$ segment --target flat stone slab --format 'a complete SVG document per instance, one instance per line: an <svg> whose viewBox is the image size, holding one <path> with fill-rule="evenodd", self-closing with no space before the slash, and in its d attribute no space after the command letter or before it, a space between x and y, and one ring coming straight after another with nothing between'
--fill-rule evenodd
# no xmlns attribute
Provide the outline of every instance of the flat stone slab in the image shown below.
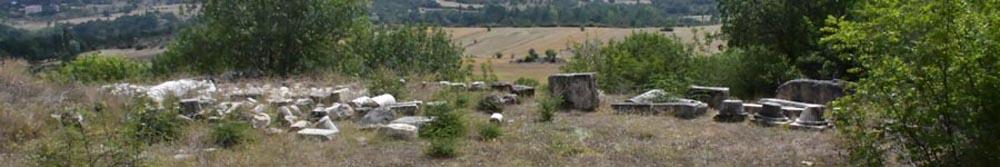
<svg viewBox="0 0 1000 167"><path fill-rule="evenodd" d="M664 111L664 112L679 118L686 119L692 119L698 117L707 113L708 106L703 103L653 103L652 107L654 111Z"/></svg>
<svg viewBox="0 0 1000 167"><path fill-rule="evenodd" d="M405 124L387 124L389 125L380 126L377 131L380 134L384 136L396 139L405 140L411 140L417 138L418 132L418 127L413 125Z"/></svg>
<svg viewBox="0 0 1000 167"><path fill-rule="evenodd" d="M535 95L535 88L530 86L522 85L514 85L511 89L511 93L515 94L522 97L531 97Z"/></svg>
<svg viewBox="0 0 1000 167"><path fill-rule="evenodd" d="M652 105L643 103L642 104L638 103L613 103L615 104L611 104L611 107L616 113L621 114L627 114L650 115L654 115L659 114L654 112L653 113Z"/></svg>
<svg viewBox="0 0 1000 167"><path fill-rule="evenodd" d="M422 126L427 123L433 121L433 118L421 116L407 116L409 117L404 117L391 121L390 124L407 124L419 127Z"/></svg>
<svg viewBox="0 0 1000 167"><path fill-rule="evenodd" d="M306 128L306 129L299 130L296 134L301 137L303 138L320 140L321 141L328 141L333 139L338 132L339 134L339 130L317 129L310 128Z"/></svg>

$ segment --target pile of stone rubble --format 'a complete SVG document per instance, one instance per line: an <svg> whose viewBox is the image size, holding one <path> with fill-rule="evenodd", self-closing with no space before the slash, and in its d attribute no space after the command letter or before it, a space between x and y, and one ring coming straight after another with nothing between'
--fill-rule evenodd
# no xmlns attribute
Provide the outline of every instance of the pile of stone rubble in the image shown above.
<svg viewBox="0 0 1000 167"><path fill-rule="evenodd" d="M177 117L187 121L205 120L212 122L227 119L247 121L255 128L265 130L270 133L293 133L302 137L321 140L332 140L340 131L334 122L341 121L352 121L362 130L371 130L392 138L407 140L416 138L419 127L434 119L418 115L425 103L421 101L399 102L392 94L384 94L376 96L363 96L367 90L352 91L349 86L322 87L306 86L299 84L276 86L268 84L259 85L249 84L242 85L234 84L226 84L218 85L210 81L184 79L148 86L123 83L102 86L103 89L115 95L134 97L148 97L161 108L168 107L176 107L180 112ZM441 81L436 85L471 91L496 90L496 99L502 104L520 104L518 96L533 96L535 87L516 85L505 82L498 82L488 85L483 82L473 82L469 84ZM491 121L501 122L503 116L498 113L490 115ZM173 105L165 103L172 97L181 98ZM430 102L425 105L437 105L445 102Z"/></svg>

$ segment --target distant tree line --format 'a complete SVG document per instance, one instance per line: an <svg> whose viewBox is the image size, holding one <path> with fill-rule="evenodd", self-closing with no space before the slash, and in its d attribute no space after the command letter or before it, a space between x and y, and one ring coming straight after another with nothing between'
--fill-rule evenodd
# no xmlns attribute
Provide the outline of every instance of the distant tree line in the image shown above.
<svg viewBox="0 0 1000 167"><path fill-rule="evenodd" d="M372 14L376 23L393 24L419 23L446 26L592 26L635 27L695 25L713 23L711 19L702 20L682 16L709 15L716 13L715 0L681 0L675 1L655 0L650 4L622 4L606 3L602 1L589 2L576 0L558 0L522 2L518 1L457 1L475 4L483 4L478 9L471 6L453 7L442 7L433 0L400 1L396 0L374 0Z"/></svg>
<svg viewBox="0 0 1000 167"><path fill-rule="evenodd" d="M148 14L124 16L114 20L97 20L74 25L59 25L49 28L31 31L19 29L4 25L0 25L0 56L22 58L30 60L40 60L62 58L70 58L78 53L106 48L122 48L147 47L145 46L135 46L138 41L152 37L158 37L171 35L179 29L186 26L188 22L180 19L173 14L153 12Z"/></svg>

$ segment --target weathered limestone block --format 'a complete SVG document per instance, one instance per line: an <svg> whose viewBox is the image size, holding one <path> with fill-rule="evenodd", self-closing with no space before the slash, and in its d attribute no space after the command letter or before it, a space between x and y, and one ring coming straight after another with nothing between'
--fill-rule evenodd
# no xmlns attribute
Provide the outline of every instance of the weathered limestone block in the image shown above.
<svg viewBox="0 0 1000 167"><path fill-rule="evenodd" d="M372 97L371 100L375 102L377 105L377 107L385 107L393 105L397 103L396 99L393 95L387 94L383 94L375 97Z"/></svg>
<svg viewBox="0 0 1000 167"><path fill-rule="evenodd" d="M632 98L626 100L626 102L631 103L653 103L659 98L661 98L667 94L664 90L660 89L653 89Z"/></svg>
<svg viewBox="0 0 1000 167"><path fill-rule="evenodd" d="M487 86L489 86L484 82L481 81L471 82L469 90L474 91L478 91L487 90Z"/></svg>
<svg viewBox="0 0 1000 167"><path fill-rule="evenodd" d="M330 92L322 91L318 91L316 92L312 92L309 97L315 102L321 104L330 104L340 102L340 93L342 93L338 91Z"/></svg>
<svg viewBox="0 0 1000 167"><path fill-rule="evenodd" d="M549 76L549 87L550 95L555 95L560 97L564 100L563 107L565 108L589 111L593 111L600 105L600 99L598 91L598 84L596 79L594 73L571 73L567 74L554 74Z"/></svg>
<svg viewBox="0 0 1000 167"><path fill-rule="evenodd" d="M352 100L349 102L347 103L350 105L354 108L365 107L370 107L375 106L378 104L376 102L371 99L372 98L365 96L363 96Z"/></svg>
<svg viewBox="0 0 1000 167"><path fill-rule="evenodd" d="M762 105L763 106L762 110L756 113L753 117L755 121L764 125L779 125L788 123L788 119L782 111L782 107L780 104L771 102L763 102Z"/></svg>
<svg viewBox="0 0 1000 167"><path fill-rule="evenodd" d="M498 82L491 83L491 87L494 91L503 92L509 92L513 91L513 86L511 83L502 81L498 81Z"/></svg>
<svg viewBox="0 0 1000 167"><path fill-rule="evenodd" d="M201 104L201 100L197 99L184 99L179 101L181 110L181 114L190 118L196 118L204 113L203 108Z"/></svg>
<svg viewBox="0 0 1000 167"><path fill-rule="evenodd" d="M492 114L491 115L489 121L493 123L502 123L503 121L504 116L502 114L498 113L494 113Z"/></svg>
<svg viewBox="0 0 1000 167"><path fill-rule="evenodd" d="M611 104L611 108L618 114L627 114L650 115L655 115L660 113L657 113L653 112L652 105L647 103L613 103L615 104Z"/></svg>
<svg viewBox="0 0 1000 167"><path fill-rule="evenodd" d="M723 101L729 99L730 94L729 93L729 88L721 87L711 87L695 86L691 86L688 91L687 97L696 100L702 101L708 104L709 107L714 108L719 108Z"/></svg>
<svg viewBox="0 0 1000 167"><path fill-rule="evenodd" d="M714 117L715 120L721 122L742 122L747 118L747 114L744 110L743 102L739 100L725 100L721 106L721 109L719 110L719 114Z"/></svg>
<svg viewBox="0 0 1000 167"><path fill-rule="evenodd" d="M403 117L392 121L391 124L407 124L419 127L422 126L427 123L433 121L433 118L426 117L422 116L411 116L407 117Z"/></svg>
<svg viewBox="0 0 1000 167"><path fill-rule="evenodd" d="M387 107L380 107L367 112L364 116L358 123L362 128L369 127L377 125L382 125L390 123L392 120L396 119L396 114L392 110Z"/></svg>
<svg viewBox="0 0 1000 167"><path fill-rule="evenodd" d="M420 101L414 101L412 102L408 102L398 103L389 107L391 110L399 114L409 116L417 115L417 114L420 110L420 105L423 103Z"/></svg>
<svg viewBox="0 0 1000 167"><path fill-rule="evenodd" d="M743 104L744 110L745 112L752 115L753 114L755 114L762 110L763 106L761 104L749 103L745 103Z"/></svg>
<svg viewBox="0 0 1000 167"><path fill-rule="evenodd" d="M314 139L322 141L327 141L332 140L339 131L340 130L335 130L319 129L305 128L307 129L298 130L297 135L301 137L301 138Z"/></svg>
<svg viewBox="0 0 1000 167"><path fill-rule="evenodd" d="M411 140L417 138L418 132L418 127L413 125L405 124L389 124L387 125L383 125L378 127L378 133L384 136L395 139L404 140Z"/></svg>
<svg viewBox="0 0 1000 167"><path fill-rule="evenodd" d="M313 123L312 127L317 129L336 130L340 131L339 130L334 123L329 117L324 117L318 121L314 124Z"/></svg>
<svg viewBox="0 0 1000 167"><path fill-rule="evenodd" d="M678 118L687 119L692 119L705 114L708 108L707 104L701 103L673 102L675 103L653 103L652 107L655 112L666 113L673 115Z"/></svg>
<svg viewBox="0 0 1000 167"><path fill-rule="evenodd" d="M535 93L535 88L530 86L520 85L514 85L511 89L511 93L515 94L522 97L533 97Z"/></svg>
<svg viewBox="0 0 1000 167"><path fill-rule="evenodd" d="M825 104L845 95L844 83L833 80L821 80L797 79L784 83L778 87L777 94L777 99L782 99L801 102L819 104Z"/></svg>
<svg viewBox="0 0 1000 167"><path fill-rule="evenodd" d="M822 118L825 111L824 110L806 109L802 113L794 122L790 124L791 126L799 129L803 129L822 130L827 128L831 125L826 119Z"/></svg>
<svg viewBox="0 0 1000 167"><path fill-rule="evenodd" d="M252 118L252 124L253 128L257 129L262 128L267 128L267 126L269 126L271 121L271 117L268 114L264 113L256 113L258 114L254 114Z"/></svg>
<svg viewBox="0 0 1000 167"><path fill-rule="evenodd" d="M354 116L355 112L353 108L349 105L340 103L335 103L330 106L324 110L327 112L327 116L331 117L331 119L337 120L341 120L350 118Z"/></svg>

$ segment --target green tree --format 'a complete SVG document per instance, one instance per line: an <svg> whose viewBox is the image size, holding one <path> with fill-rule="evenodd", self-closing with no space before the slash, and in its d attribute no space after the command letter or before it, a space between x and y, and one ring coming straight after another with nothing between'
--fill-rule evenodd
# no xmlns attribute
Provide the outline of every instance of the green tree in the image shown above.
<svg viewBox="0 0 1000 167"><path fill-rule="evenodd" d="M193 27L183 32L158 64L163 71L188 70L199 73L218 73L229 70L246 71L258 71L280 75L284 75L315 68L338 59L340 55L333 50L367 25L366 4L364 0L308 0L286 1L256 0L205 0L202 17L204 23Z"/></svg>
<svg viewBox="0 0 1000 167"><path fill-rule="evenodd" d="M722 30L730 47L743 48L758 46L765 48L788 58L788 63L794 64L806 77L820 79L852 79L856 77L848 75L847 70L855 65L852 62L840 59L836 55L828 46L819 43L819 39L824 35L819 29L826 26L825 20L828 16L843 17L857 0L812 0L808 1L792 0L757 0L753 1L741 0L719 0L718 7L723 25Z"/></svg>
<svg viewBox="0 0 1000 167"><path fill-rule="evenodd" d="M546 61L553 62L553 63L556 62L556 58L558 54L555 50L551 49L547 49L545 52L546 57L545 58Z"/></svg>
<svg viewBox="0 0 1000 167"><path fill-rule="evenodd" d="M1000 32L996 31L996 26L1000 21L1000 6L995 2L967 0L946 1L899 0L881 0L877 1L865 1L856 12L857 22L843 17L830 19L831 27L824 30L833 34L822 40L842 53L842 57L858 61L864 77L855 84L857 92L834 103L841 109L834 112L838 129L849 139L845 144L851 151L849 155L854 163L869 165L883 165L886 158L898 158L902 161L921 166L990 166L1000 161L1000 133L998 124L1000 113L995 111L1000 107L1000 60ZM902 149L902 153L890 153L886 146Z"/></svg>

